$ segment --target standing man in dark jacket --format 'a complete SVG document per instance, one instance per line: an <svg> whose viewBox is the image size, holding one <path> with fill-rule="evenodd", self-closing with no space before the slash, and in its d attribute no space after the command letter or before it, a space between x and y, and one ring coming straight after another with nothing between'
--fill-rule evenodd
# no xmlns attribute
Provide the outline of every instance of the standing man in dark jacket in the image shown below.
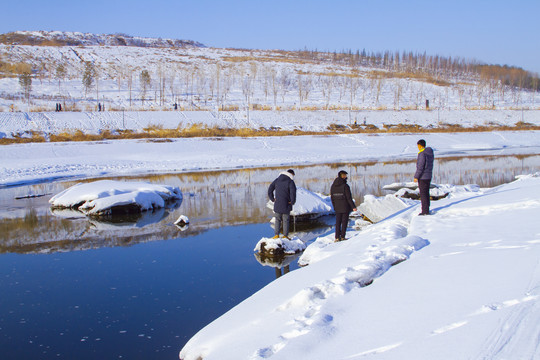
<svg viewBox="0 0 540 360"><path fill-rule="evenodd" d="M351 211L357 211L356 206L352 197L350 188L347 182L347 172L343 170L338 172L338 176L334 181L331 187L331 199L336 215L336 220L335 241L341 241L346 239L345 237L349 219L349 215Z"/></svg>
<svg viewBox="0 0 540 360"><path fill-rule="evenodd" d="M416 172L414 176L414 182L418 182L422 209L420 215L429 215L430 201L430 196L429 192L432 175L434 159L434 154L431 147L426 147L426 141L422 139L417 142L417 144L419 151L417 159Z"/></svg>
<svg viewBox="0 0 540 360"><path fill-rule="evenodd" d="M294 181L295 172L291 169L290 169L285 172L280 173L279 177L272 182L268 189L268 197L274 204L274 212L275 222L274 226L275 234L274 238L279 238L280 229L283 223L283 236L288 239L290 213L296 201L296 187Z"/></svg>

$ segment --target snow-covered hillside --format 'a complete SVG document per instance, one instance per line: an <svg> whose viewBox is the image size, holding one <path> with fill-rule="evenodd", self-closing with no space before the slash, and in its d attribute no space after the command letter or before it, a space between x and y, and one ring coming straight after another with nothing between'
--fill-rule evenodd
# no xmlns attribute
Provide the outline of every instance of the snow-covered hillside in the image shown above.
<svg viewBox="0 0 540 360"><path fill-rule="evenodd" d="M18 31L0 35L0 42L9 45L28 45L61 46L100 46L104 45L111 46L161 47L169 48L174 47L203 47L204 45L195 41L187 40L168 39L156 38L136 37L124 34L98 34L75 32L47 31Z"/></svg>
<svg viewBox="0 0 540 360"><path fill-rule="evenodd" d="M474 72L468 72L452 65L440 68L441 60L435 57L426 60L425 55L419 57L424 63L425 71L417 72L419 67L403 61L362 55L313 52L288 52L277 50L248 50L207 48L195 42L170 40L134 38L121 35L100 35L50 32L46 33L30 33L34 39L43 36L57 46L44 46L48 42L32 40L36 45L25 45L32 41L3 41L0 45L0 64L7 68L19 66L30 66L32 73L31 81L26 87L16 71L0 73L0 111L54 111L59 102L64 110L85 111L96 111L101 104L107 111L120 110L171 110L175 107L180 110L234 110L246 112L253 110L318 110L325 109L348 110L386 110L435 109L539 109L540 97L536 92L491 79L484 79Z"/></svg>

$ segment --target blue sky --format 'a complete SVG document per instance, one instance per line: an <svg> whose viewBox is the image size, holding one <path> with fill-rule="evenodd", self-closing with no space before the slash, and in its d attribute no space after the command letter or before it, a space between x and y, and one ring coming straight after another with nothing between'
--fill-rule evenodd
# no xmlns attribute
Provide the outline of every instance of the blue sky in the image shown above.
<svg viewBox="0 0 540 360"><path fill-rule="evenodd" d="M180 0L176 1L104 0L79 1L75 0L12 0L2 6L0 17L0 34L17 30L54 30L99 33L124 33L138 36L172 38L195 40L212 47L297 50L306 48L330 51L345 49L375 51L425 51L429 54L473 59L492 64L519 66L527 70L540 73L540 32L537 25L540 12L540 0L456 0L452 1L400 0L243 0L236 1L218 0Z"/></svg>

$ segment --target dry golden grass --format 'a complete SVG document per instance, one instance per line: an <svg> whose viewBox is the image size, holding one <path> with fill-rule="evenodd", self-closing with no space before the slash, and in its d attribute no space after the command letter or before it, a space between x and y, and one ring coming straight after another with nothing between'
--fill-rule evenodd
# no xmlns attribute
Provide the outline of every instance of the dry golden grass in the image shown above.
<svg viewBox="0 0 540 360"><path fill-rule="evenodd" d="M314 62L305 59L301 59L288 57L269 57L247 56L227 56L222 58L225 61L234 63L247 62L255 61L256 62L277 62L297 64L305 64Z"/></svg>
<svg viewBox="0 0 540 360"><path fill-rule="evenodd" d="M336 77L355 78L359 78L363 77L357 70L353 70L349 73L326 72L312 73L298 71L299 74L311 75L320 76Z"/></svg>
<svg viewBox="0 0 540 360"><path fill-rule="evenodd" d="M323 131L283 130L279 128L230 128L210 127L200 124L193 124L186 128L166 129L161 125L152 125L139 132L128 130L118 130L114 132L105 130L98 134L86 134L80 130L72 131L64 131L58 134L50 134L48 140L42 133L32 132L17 134L11 138L0 138L0 145L42 142L48 141L53 142L96 141L120 139L145 139L152 142L167 142L175 138L191 138L195 137L220 139L226 137L242 137L246 138L253 137L288 136L305 135L326 135L360 133L429 133L509 131L524 130L540 130L540 126L524 122L519 122L512 126L505 126L492 124L470 127L464 127L458 124L441 123L436 127L425 128L416 124L385 124L382 129L372 124L354 124L348 125L332 123Z"/></svg>
<svg viewBox="0 0 540 360"><path fill-rule="evenodd" d="M32 69L32 65L27 63L22 62L16 63L9 63L1 61L0 62L0 78L5 77L13 77L18 75L27 73L31 73Z"/></svg>
<svg viewBox="0 0 540 360"><path fill-rule="evenodd" d="M430 75L425 73L400 72L374 70L367 73L367 77L375 79L386 78L414 79L439 86L449 86L453 84L441 79L437 79Z"/></svg>
<svg viewBox="0 0 540 360"><path fill-rule="evenodd" d="M32 131L33 132L25 133L15 134L13 138L0 138L0 145L6 145L16 143L32 143L45 142L47 141L44 135L40 133Z"/></svg>
<svg viewBox="0 0 540 360"><path fill-rule="evenodd" d="M411 105L409 106L401 107L402 112L403 111L412 110L418 110L418 105Z"/></svg>
<svg viewBox="0 0 540 360"><path fill-rule="evenodd" d="M466 107L466 110L493 110L496 108L493 105L491 106L474 106Z"/></svg>
<svg viewBox="0 0 540 360"><path fill-rule="evenodd" d="M413 133L425 131L424 130L421 125L415 124L384 124L383 126L387 131L388 132L394 133L407 132L413 132L415 132Z"/></svg>

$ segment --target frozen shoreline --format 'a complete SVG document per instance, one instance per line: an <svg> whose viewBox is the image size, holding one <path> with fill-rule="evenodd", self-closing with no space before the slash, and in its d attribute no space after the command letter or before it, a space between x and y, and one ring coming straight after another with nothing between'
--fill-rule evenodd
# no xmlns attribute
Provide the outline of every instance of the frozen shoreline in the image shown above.
<svg viewBox="0 0 540 360"><path fill-rule="evenodd" d="M329 163L376 161L395 159L413 159L417 156L416 141L423 137L434 149L437 156L536 154L540 153L540 131L505 131L506 132L470 133L390 134L358 134L319 136L258 137L250 138L204 138L174 139L170 142L155 143L144 140L118 140L94 142L45 143L19 144L0 146L0 187L13 186L62 179L141 175L155 173L172 173L243 168L296 166Z"/></svg>

